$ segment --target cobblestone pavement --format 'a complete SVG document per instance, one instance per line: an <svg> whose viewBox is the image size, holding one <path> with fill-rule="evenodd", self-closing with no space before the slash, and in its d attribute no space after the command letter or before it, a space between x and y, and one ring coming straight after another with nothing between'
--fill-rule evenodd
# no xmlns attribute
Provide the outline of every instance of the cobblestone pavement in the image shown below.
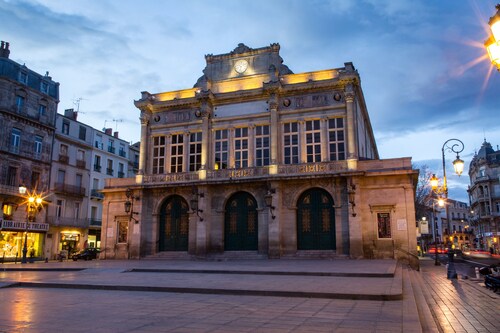
<svg viewBox="0 0 500 333"><path fill-rule="evenodd" d="M436 321L443 332L500 332L500 294L494 292L484 287L483 279L476 280L472 279L463 279L460 270L456 269L460 278L451 280L447 279L446 266L434 266L434 262L430 261L421 261L421 276L423 280L422 284L426 301Z"/></svg>
<svg viewBox="0 0 500 333"><path fill-rule="evenodd" d="M135 286L174 286L184 279L186 285L199 286L204 284L207 288L223 288L251 290L268 290L270 295L277 291L299 289L305 292L314 291L318 288L335 294L339 292L368 293L379 290L390 295L394 292L402 293L401 269L396 269L395 261L352 261L348 260L334 261L321 260L317 261L271 261L258 261L222 262L132 261L121 262L113 261L72 262L9 266L4 272L0 271L0 286L19 281L27 282L27 287L0 288L0 305L0 332L230 332L421 332L418 320L411 297L382 300L338 299L239 294L234 295L116 290L108 290L110 285ZM175 269L179 273L129 273L132 268ZM32 287L43 282L56 284L60 287L70 283L75 287L69 289ZM193 270L227 270L227 274L202 274ZM263 272L276 271L284 275L262 274ZM54 269L50 271L36 271L37 268ZM321 274L341 274L341 276L325 276ZM92 289L81 289L77 286L90 286ZM78 267L86 268L80 271L70 270ZM378 277L366 277L367 272ZM229 274L236 271L246 274ZM320 274L312 277L306 273ZM32 271L16 269L35 269ZM398 276L392 276L396 270ZM382 277L389 273L391 277Z"/></svg>
<svg viewBox="0 0 500 333"><path fill-rule="evenodd" d="M365 301L249 296L210 295L169 293L80 290L9 288L0 290L2 302L0 306L0 332L188 332L192 333L201 332L403 332L402 313L403 301Z"/></svg>
<svg viewBox="0 0 500 333"><path fill-rule="evenodd" d="M434 266L433 260L422 260L420 272L400 268L391 283L381 276L366 280L366 276L311 276L296 274L300 272L339 273L354 272L358 275L367 272L386 273L394 270L394 262L381 261L300 261L266 261L223 263L104 261L96 261L76 264L71 262L28 265L23 268L50 267L52 271L16 271L10 266L11 270L0 271L0 286L7 286L14 281L26 281L27 287L0 288L0 332L224 332L500 332L500 296L485 288L482 282L469 279L447 280L445 266ZM352 288L365 293L372 286L385 283L389 286L399 283L402 287L403 299L381 300L337 299L256 295L233 295L115 290L107 290L110 285L124 284L127 280L130 285L170 285L169 279L175 278L175 273L125 273L136 267L161 269L168 268L188 270L194 267L201 269L222 268L229 271L244 270L246 274L227 274L223 284L232 287L239 284L247 289L259 287L259 280L269 290L283 290L277 281L289 281L293 288L308 283L323 283L325 289L337 290L331 285L343 283L343 289ZM176 276L177 280L187 277L185 282L221 286L220 274L202 274L186 271ZM69 289L32 287L43 281L57 284L76 283ZM263 270L268 271L272 266L277 272L294 273L286 276L261 275ZM89 289L79 289L77 283L94 285ZM69 270L77 267L86 268L81 271ZM361 280L367 285L357 288Z"/></svg>

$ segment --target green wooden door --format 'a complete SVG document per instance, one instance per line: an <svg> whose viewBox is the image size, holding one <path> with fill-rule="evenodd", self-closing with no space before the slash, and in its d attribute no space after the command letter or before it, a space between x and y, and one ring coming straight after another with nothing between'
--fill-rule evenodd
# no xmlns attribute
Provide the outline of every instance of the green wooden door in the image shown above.
<svg viewBox="0 0 500 333"><path fill-rule="evenodd" d="M226 204L225 215L225 232L224 247L225 251L249 251L258 249L258 232L257 209L257 204L255 199L249 194L245 192L238 192L231 197Z"/></svg>
<svg viewBox="0 0 500 333"><path fill-rule="evenodd" d="M188 204L181 196L172 196L162 206L160 213L160 218L159 251L188 251L188 233L189 225Z"/></svg>
<svg viewBox="0 0 500 333"><path fill-rule="evenodd" d="M310 189L301 195L298 202L297 219L297 246L298 250L336 250L335 227L335 218L333 204L333 200L327 192L321 189Z"/></svg>

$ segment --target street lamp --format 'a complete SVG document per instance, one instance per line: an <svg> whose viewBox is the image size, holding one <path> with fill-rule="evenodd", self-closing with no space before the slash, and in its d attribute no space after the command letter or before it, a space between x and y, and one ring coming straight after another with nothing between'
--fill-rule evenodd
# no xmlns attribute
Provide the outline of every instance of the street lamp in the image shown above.
<svg viewBox="0 0 500 333"><path fill-rule="evenodd" d="M439 188L437 176L433 175L430 180L432 189L442 200L447 201L448 197L448 191L445 161L445 150L456 153L456 158L453 162L453 166L456 174L460 176L464 169L464 161L460 159L459 155L464 149L464 145L462 141L453 138L446 141L445 142L442 147L442 155L443 177L443 186ZM450 245L448 249L448 256L449 260L448 269L448 279L452 279L457 277L453 261L454 253L450 241ZM445 205L445 209L447 222L448 236L451 234L451 226L448 205Z"/></svg>
<svg viewBox="0 0 500 333"><path fill-rule="evenodd" d="M31 219L35 219L36 214L43 204L43 200L41 196L35 192L29 193L25 185L19 185L19 193L26 198L27 212L26 224L25 228L24 243L22 251L22 258L21 263L27 263L27 239L29 228L29 223Z"/></svg>
<svg viewBox="0 0 500 333"><path fill-rule="evenodd" d="M490 18L488 23L490 27L492 33L489 37L484 44L486 48L491 61L494 66L496 66L498 71L500 71L500 4L497 4L495 7L497 10L496 14Z"/></svg>
<svg viewBox="0 0 500 333"><path fill-rule="evenodd" d="M438 259L437 234L438 231L436 223L435 212L435 205L436 201L434 199L432 202L432 219L434 234L435 254L435 265L438 266L440 265ZM443 207L444 205L444 200L440 199L439 198L437 202L439 207Z"/></svg>

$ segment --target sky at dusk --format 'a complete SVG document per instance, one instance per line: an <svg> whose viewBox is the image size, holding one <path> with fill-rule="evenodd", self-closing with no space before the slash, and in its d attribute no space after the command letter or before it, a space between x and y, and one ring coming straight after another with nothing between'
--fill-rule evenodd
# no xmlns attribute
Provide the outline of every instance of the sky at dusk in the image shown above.
<svg viewBox="0 0 500 333"><path fill-rule="evenodd" d="M10 42L10 58L41 74L49 71L53 80L60 83L59 114L68 108L80 109L78 120L96 128L111 127L119 132L122 139L135 143L140 137L139 111L132 102L141 98L141 90L153 93L191 88L202 74L206 54L228 53L241 43L255 49L279 42L284 63L295 73L343 67L345 62L352 62L359 72L366 102L381 158L410 157L416 166L426 165L438 175L442 174L441 149L445 140L459 138L466 145L461 157L466 163L466 170L461 178L452 175L451 161L456 157L450 151L445 154L451 198L467 202L468 164L485 139L496 149L500 142L500 73L490 65L483 43L489 35L488 19L495 14L495 0L445 0L435 1L413 0L274 0L163 1L157 0L93 0L56 1L52 0L0 0L0 39Z"/></svg>

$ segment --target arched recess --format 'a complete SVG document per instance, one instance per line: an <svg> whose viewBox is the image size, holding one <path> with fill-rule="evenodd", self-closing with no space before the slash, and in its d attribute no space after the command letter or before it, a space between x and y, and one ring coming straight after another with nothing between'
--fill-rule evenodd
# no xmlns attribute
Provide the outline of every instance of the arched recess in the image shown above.
<svg viewBox="0 0 500 333"><path fill-rule="evenodd" d="M162 205L160 209L159 224L159 251L188 251L188 239L189 223L188 204L185 199L177 195L175 195L168 198Z"/></svg>
<svg viewBox="0 0 500 333"><path fill-rule="evenodd" d="M335 212L333 199L329 193L322 189L316 188L305 191L299 198L297 204L297 250L336 250L335 218Z"/></svg>
<svg viewBox="0 0 500 333"><path fill-rule="evenodd" d="M258 250L258 226L257 203L254 197L250 194L246 192L237 192L230 197L226 204L225 210L224 237L224 251L247 251Z"/></svg>

